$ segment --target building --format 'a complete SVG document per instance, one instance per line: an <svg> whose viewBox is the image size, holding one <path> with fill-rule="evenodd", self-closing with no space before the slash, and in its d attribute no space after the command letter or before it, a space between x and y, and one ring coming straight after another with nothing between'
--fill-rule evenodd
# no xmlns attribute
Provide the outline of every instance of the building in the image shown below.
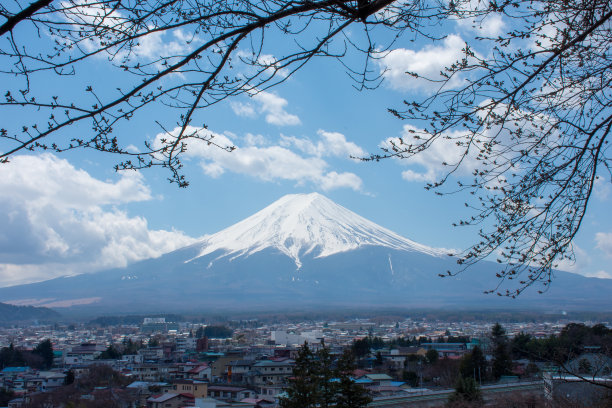
<svg viewBox="0 0 612 408"><path fill-rule="evenodd" d="M171 392L183 394L187 393L192 395L196 398L206 398L208 395L208 383L200 381L194 380L185 379L181 380L177 380L172 382L172 390Z"/></svg>

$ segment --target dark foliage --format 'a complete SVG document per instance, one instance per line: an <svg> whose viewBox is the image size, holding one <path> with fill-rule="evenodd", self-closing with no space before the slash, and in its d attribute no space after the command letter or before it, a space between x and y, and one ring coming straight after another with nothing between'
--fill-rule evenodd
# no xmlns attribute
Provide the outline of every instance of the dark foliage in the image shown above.
<svg viewBox="0 0 612 408"><path fill-rule="evenodd" d="M117 350L112 344L107 347L107 349L102 352L96 359L101 359L99 360L106 359L119 359L122 357L122 353L118 350Z"/></svg>
<svg viewBox="0 0 612 408"><path fill-rule="evenodd" d="M497 322L492 328L491 333L492 352L493 356L492 367L492 374L495 379L499 379L502 375L508 375L512 373L512 361L509 352L508 342L505 329Z"/></svg>
<svg viewBox="0 0 612 408"><path fill-rule="evenodd" d="M232 329L225 326L206 326L203 331L203 336L210 338L228 338L232 337L233 331ZM203 337L199 336L198 338Z"/></svg>
<svg viewBox="0 0 612 408"><path fill-rule="evenodd" d="M61 315L53 310L44 307L22 306L16 306L4 303L0 303L0 323L6 323L37 320L44 321L50 321L58 319Z"/></svg>
<svg viewBox="0 0 612 408"><path fill-rule="evenodd" d="M328 348L324 346L314 354L306 342L299 350L292 376L289 381L289 385L286 390L287 396L280 399L280 408L289 408L329 407L346 408L359 408L366 407L371 400L366 390L355 382L351 377L355 367L354 356L350 350L345 350L338 360L334 370L333 365L333 360Z"/></svg>
<svg viewBox="0 0 612 408"><path fill-rule="evenodd" d="M46 339L37 345L32 352L32 353L41 357L43 361L42 368L46 369L50 369L53 365L54 357L53 351L53 347L50 339Z"/></svg>

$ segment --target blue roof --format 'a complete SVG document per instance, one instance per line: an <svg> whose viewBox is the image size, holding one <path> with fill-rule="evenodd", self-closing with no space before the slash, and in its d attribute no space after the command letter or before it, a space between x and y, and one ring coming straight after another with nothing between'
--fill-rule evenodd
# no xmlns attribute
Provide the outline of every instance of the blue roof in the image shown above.
<svg viewBox="0 0 612 408"><path fill-rule="evenodd" d="M26 372L30 370L30 368L26 366L22 366L24 367L7 367L2 370L3 373L18 372Z"/></svg>

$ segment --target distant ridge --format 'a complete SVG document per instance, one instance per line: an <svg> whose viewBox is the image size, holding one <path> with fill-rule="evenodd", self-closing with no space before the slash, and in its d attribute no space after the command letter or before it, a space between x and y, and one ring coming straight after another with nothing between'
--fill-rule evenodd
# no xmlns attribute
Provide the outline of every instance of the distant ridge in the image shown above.
<svg viewBox="0 0 612 408"><path fill-rule="evenodd" d="M44 307L22 306L17 306L4 303L0 303L0 323L7 323L23 321L42 320L53 320L58 318L62 315L55 311Z"/></svg>

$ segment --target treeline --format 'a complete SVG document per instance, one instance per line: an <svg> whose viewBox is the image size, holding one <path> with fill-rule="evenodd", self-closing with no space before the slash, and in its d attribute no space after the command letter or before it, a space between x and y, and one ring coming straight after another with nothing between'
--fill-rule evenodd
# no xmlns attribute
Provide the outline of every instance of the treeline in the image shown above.
<svg viewBox="0 0 612 408"><path fill-rule="evenodd" d="M61 317L59 313L49 308L28 306L17 306L4 303L0 303L0 324L4 324L21 321L35 320L54 321Z"/></svg>
<svg viewBox="0 0 612 408"><path fill-rule="evenodd" d="M7 367L17 367L26 366L38 369L49 369L52 367L54 358L53 349L51 341L48 339L41 342L32 350L26 350L15 348L12 343L7 347L0 349L0 369Z"/></svg>
<svg viewBox="0 0 612 408"><path fill-rule="evenodd" d="M419 320L452 322L507 323L518 323L522 322L533 323L574 321L612 321L612 312L600 312L574 311L553 313L524 310L459 310L411 309L347 309L341 310L290 310L262 312L230 312L223 314L193 314L185 315L187 321L215 324L229 324L235 327L240 327L234 322L251 322L256 321L260 324L313 322L328 321L346 321L357 318L367 319L377 324L392 324L409 318L415 321Z"/></svg>
<svg viewBox="0 0 612 408"><path fill-rule="evenodd" d="M520 333L511 340L510 345L510 349L514 359L519 359L524 358L539 361L548 361L558 363L563 363L574 357L589 351L594 351L612 357L612 330L602 324L598 324L591 327L583 324L575 323L570 323L564 327L558 335L552 335L546 338L539 339L525 333Z"/></svg>
<svg viewBox="0 0 612 408"><path fill-rule="evenodd" d="M424 336L416 337L403 337L395 338L389 341L385 341L381 338L377 336L367 336L362 339L354 340L351 346L352 351L356 357L362 357L370 353L371 350L379 350L387 348L404 347L419 346L425 343L469 343L471 339L469 336L453 336L449 335L444 337L432 338Z"/></svg>

